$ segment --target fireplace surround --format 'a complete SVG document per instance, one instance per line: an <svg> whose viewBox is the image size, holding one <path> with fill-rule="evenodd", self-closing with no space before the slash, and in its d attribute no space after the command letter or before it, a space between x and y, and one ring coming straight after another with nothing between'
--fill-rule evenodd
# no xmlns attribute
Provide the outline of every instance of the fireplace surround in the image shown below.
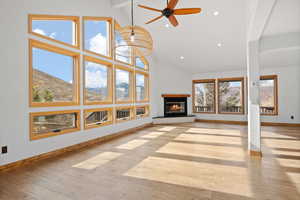
<svg viewBox="0 0 300 200"><path fill-rule="evenodd" d="M188 115L188 113L187 98L191 95L179 95L173 94L171 95L165 94L161 96L164 98L164 117L184 117Z"/></svg>

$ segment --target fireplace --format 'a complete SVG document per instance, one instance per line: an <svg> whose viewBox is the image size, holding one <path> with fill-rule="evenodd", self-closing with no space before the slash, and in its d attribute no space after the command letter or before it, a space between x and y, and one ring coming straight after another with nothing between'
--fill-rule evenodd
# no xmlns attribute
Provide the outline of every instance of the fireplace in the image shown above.
<svg viewBox="0 0 300 200"><path fill-rule="evenodd" d="M187 116L188 112L187 107L187 97L189 97L189 95L162 95L164 99L164 117L180 117Z"/></svg>

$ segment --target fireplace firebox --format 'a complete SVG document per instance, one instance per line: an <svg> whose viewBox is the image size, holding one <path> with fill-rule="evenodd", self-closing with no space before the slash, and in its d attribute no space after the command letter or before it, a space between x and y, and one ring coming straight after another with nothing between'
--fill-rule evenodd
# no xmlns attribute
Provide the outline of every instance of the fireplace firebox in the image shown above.
<svg viewBox="0 0 300 200"><path fill-rule="evenodd" d="M173 95L164 95L164 117L180 117L187 116L188 113L187 108L187 96L177 95L179 96Z"/></svg>

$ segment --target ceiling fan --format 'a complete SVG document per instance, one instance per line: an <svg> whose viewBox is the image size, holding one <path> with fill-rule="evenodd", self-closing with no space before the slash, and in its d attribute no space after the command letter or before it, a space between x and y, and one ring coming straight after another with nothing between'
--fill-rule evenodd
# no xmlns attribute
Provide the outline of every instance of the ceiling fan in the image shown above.
<svg viewBox="0 0 300 200"><path fill-rule="evenodd" d="M176 6L179 0L171 0L169 1L167 0L167 6L165 9L161 10L157 9L142 5L138 5L139 7L150 10L158 12L161 12L161 15L145 23L147 24L151 23L157 20L158 20L164 16L169 20L171 24L175 27L178 25L178 22L175 16L173 15L181 15L196 14L201 12L201 8L187 8L175 9Z"/></svg>

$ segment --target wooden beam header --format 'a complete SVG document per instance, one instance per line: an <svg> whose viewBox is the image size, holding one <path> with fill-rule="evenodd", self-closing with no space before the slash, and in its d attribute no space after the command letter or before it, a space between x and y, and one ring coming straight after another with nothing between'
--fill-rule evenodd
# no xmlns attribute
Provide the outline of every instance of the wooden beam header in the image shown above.
<svg viewBox="0 0 300 200"><path fill-rule="evenodd" d="M189 97L192 95L188 94L162 94L162 97Z"/></svg>

